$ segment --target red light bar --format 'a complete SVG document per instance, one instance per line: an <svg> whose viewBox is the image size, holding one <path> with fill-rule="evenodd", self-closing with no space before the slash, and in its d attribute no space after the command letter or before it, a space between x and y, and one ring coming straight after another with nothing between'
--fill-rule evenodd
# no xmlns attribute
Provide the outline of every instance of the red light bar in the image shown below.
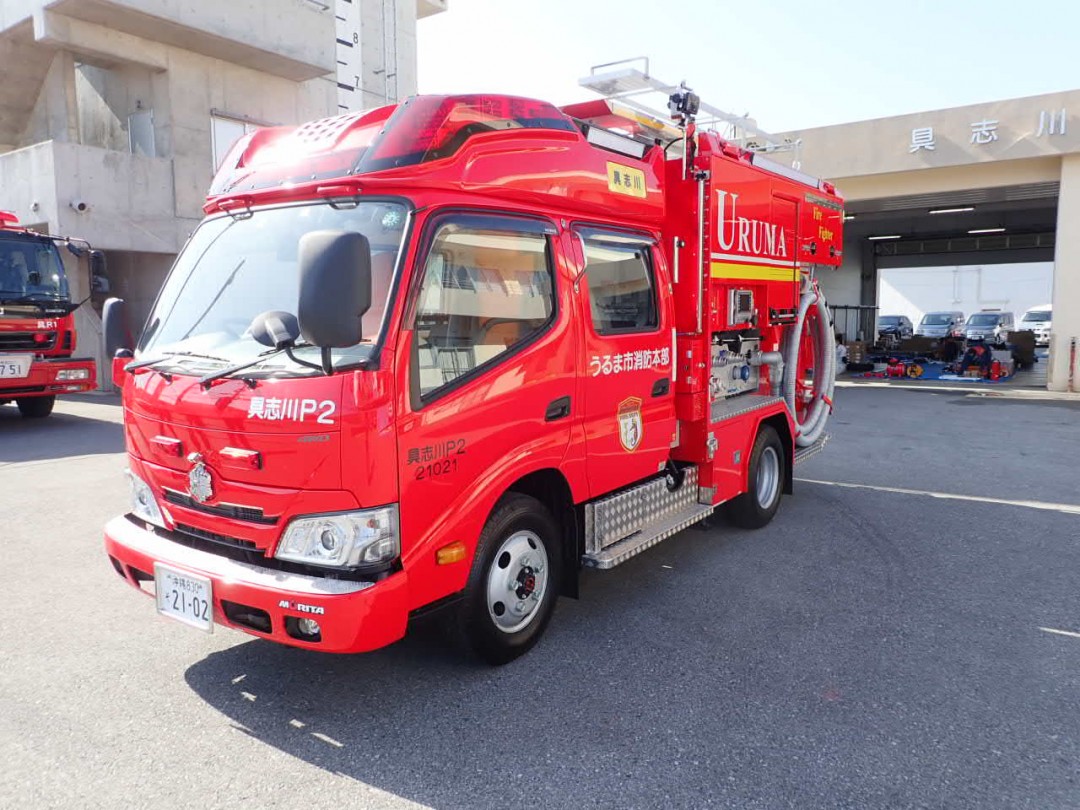
<svg viewBox="0 0 1080 810"><path fill-rule="evenodd" d="M0 210L0 227L7 225L18 227L19 223L19 219L14 213Z"/></svg>
<svg viewBox="0 0 1080 810"><path fill-rule="evenodd" d="M469 137L484 132L530 128L578 133L570 118L548 102L503 95L413 96L400 104L313 121L296 128L264 128L242 137L231 149L213 181L208 198L241 195L253 190L336 180L354 175L406 166L452 156ZM220 207L215 201L207 204L206 211Z"/></svg>
<svg viewBox="0 0 1080 810"><path fill-rule="evenodd" d="M458 96L420 96L409 99L401 104L387 123L385 129L361 160L358 170L364 172L400 167L448 157L456 152L469 137L482 132L524 128L577 132L571 120L550 103L512 96L490 95L462 95Z"/></svg>

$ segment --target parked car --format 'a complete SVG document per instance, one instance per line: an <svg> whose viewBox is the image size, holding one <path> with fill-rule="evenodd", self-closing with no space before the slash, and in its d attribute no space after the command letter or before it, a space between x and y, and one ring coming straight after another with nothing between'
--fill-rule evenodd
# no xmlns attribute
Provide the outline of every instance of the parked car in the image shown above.
<svg viewBox="0 0 1080 810"><path fill-rule="evenodd" d="M1030 330L1034 332L1036 345L1048 345L1052 326L1051 320L1052 308L1050 304L1030 308L1023 316L1020 323L1020 330Z"/></svg>
<svg viewBox="0 0 1080 810"><path fill-rule="evenodd" d="M998 310L983 310L971 315L966 322L964 329L964 337L969 342L980 341L999 346L1005 346L1007 339L1007 333L1015 329L1015 320L1014 313Z"/></svg>
<svg viewBox="0 0 1080 810"><path fill-rule="evenodd" d="M878 318L878 339L887 344L898 342L913 336L914 328L912 321L905 315L885 315Z"/></svg>
<svg viewBox="0 0 1080 810"><path fill-rule="evenodd" d="M941 338L951 336L961 336L963 331L965 321L963 312L957 311L936 311L926 313L921 320L915 334L920 336Z"/></svg>

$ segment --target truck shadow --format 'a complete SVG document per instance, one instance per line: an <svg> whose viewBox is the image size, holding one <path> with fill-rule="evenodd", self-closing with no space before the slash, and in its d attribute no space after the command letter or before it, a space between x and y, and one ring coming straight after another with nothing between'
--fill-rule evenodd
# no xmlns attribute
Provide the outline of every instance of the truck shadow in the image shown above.
<svg viewBox="0 0 1080 810"><path fill-rule="evenodd" d="M53 460L76 456L119 453L124 451L123 425L119 422L62 412L58 403L57 410L46 419L23 419L14 405L0 406L0 464Z"/></svg>
<svg viewBox="0 0 1080 810"><path fill-rule="evenodd" d="M556 806L661 806L671 785L670 762L688 754L679 736L692 736L702 690L730 689L730 652L689 640L703 629L697 621L679 621L675 584L654 556L622 579L587 574L587 596L580 601L562 599L543 641L525 657L498 669L470 662L447 644L433 621L411 626L406 639L379 652L355 656L319 654L255 640L214 653L185 671L187 684L209 704L230 719L237 730L311 764L411 800L435 807ZM668 542L683 546L683 559L724 544L691 531Z"/></svg>

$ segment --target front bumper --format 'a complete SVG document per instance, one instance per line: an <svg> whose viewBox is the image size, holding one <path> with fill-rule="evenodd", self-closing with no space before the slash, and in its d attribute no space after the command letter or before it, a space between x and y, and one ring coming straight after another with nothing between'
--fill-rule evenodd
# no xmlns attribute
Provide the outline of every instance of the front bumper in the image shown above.
<svg viewBox="0 0 1080 810"><path fill-rule="evenodd" d="M92 359L65 359L38 359L33 362L28 376L23 378L6 378L0 381L0 400L91 391L97 389L96 366ZM84 369L87 373L86 379L78 380L59 380L60 371Z"/></svg>
<svg viewBox="0 0 1080 810"><path fill-rule="evenodd" d="M241 562L176 543L159 533L146 528L136 519L121 515L105 526L105 549L118 573L131 585L152 596L154 565L156 561L208 578L211 582L215 622L284 644L329 652L350 653L370 651L389 645L404 636L408 619L406 574L399 571L378 582L362 582L290 573ZM315 619L321 627L320 641L308 641L289 635L290 619ZM270 626L267 632L256 628L250 617L266 615Z"/></svg>

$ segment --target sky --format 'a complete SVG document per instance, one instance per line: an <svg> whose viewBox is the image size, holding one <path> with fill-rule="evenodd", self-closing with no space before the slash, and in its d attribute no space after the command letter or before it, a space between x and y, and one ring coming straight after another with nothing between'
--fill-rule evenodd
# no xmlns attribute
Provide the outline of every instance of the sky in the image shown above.
<svg viewBox="0 0 1080 810"><path fill-rule="evenodd" d="M649 57L651 75L667 83L685 81L706 103L738 115L750 114L765 131L780 132L1080 88L1080 3L1075 0L821 0L773 0L741 3L713 0L448 0L449 11L418 22L418 76L420 93L494 92L528 96L563 104L597 97L576 84L594 65L641 56Z"/></svg>

